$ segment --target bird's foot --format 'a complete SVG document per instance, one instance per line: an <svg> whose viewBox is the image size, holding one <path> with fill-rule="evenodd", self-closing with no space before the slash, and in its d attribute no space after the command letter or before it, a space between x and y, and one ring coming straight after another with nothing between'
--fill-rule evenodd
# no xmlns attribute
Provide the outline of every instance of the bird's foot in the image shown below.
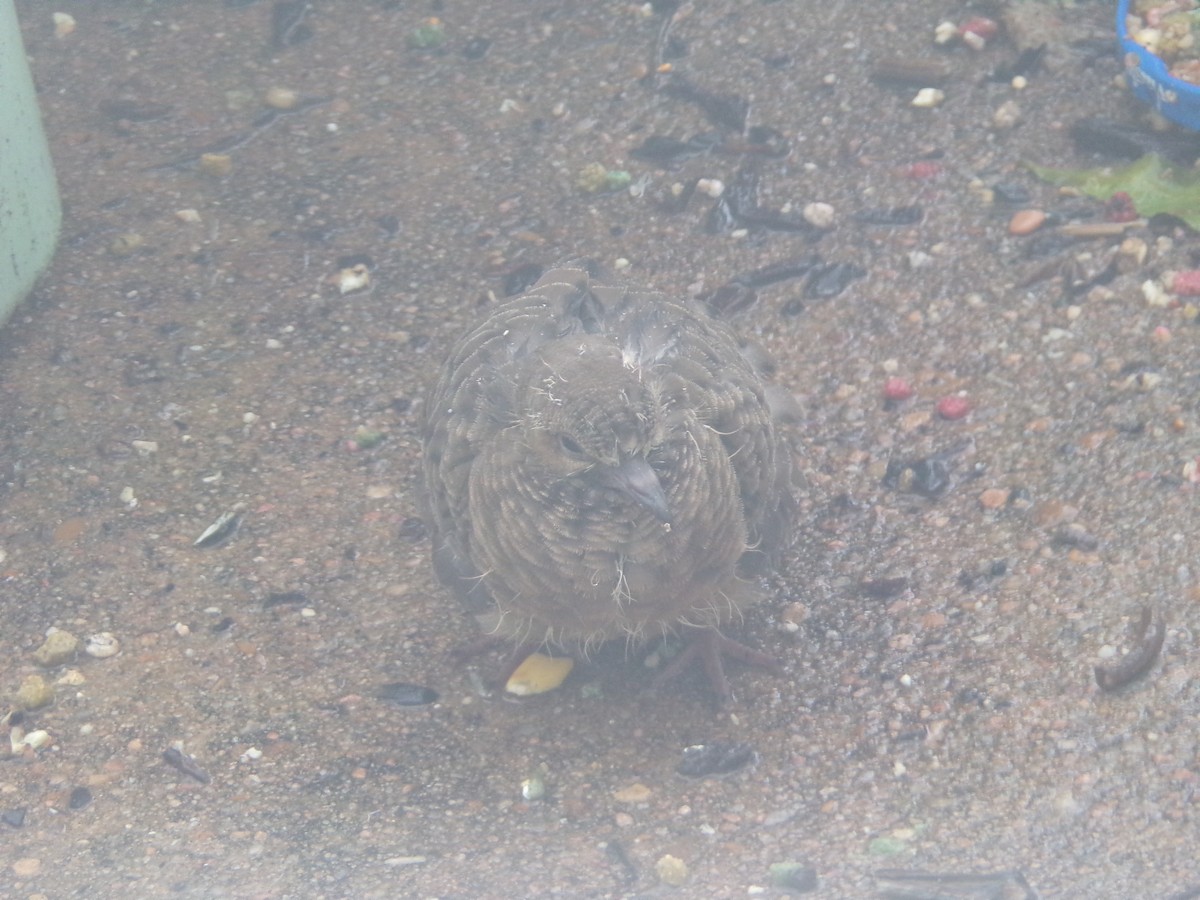
<svg viewBox="0 0 1200 900"><path fill-rule="evenodd" d="M723 635L715 629L697 629L687 645L654 679L654 686L676 679L696 660L700 662L720 705L724 706L732 700L732 691L725 674L723 657L727 657L768 670L775 674L782 674L782 668L774 657L749 647Z"/></svg>
<svg viewBox="0 0 1200 900"><path fill-rule="evenodd" d="M526 641L513 645L512 638L496 634L486 634L453 651L453 657L460 664L498 648L508 648L508 652L499 666L492 667L483 675L490 688L503 689L515 671L529 655L539 650L541 645L537 642Z"/></svg>

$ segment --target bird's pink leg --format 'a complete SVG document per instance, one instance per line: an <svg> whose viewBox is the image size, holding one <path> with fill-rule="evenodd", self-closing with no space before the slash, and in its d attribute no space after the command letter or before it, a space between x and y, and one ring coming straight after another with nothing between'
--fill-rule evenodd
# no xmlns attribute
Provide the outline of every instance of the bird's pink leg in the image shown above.
<svg viewBox="0 0 1200 900"><path fill-rule="evenodd" d="M725 636L715 629L696 629L687 645L663 670L655 679L655 686L675 679L694 661L699 660L720 704L725 706L732 698L732 692L725 674L723 657L727 656L747 664L767 669L775 674L781 674L782 670L776 659Z"/></svg>

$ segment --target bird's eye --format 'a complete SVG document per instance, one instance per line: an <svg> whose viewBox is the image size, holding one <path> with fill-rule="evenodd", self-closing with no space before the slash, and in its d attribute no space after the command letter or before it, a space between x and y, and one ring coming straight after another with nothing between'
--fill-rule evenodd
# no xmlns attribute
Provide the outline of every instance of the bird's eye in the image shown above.
<svg viewBox="0 0 1200 900"><path fill-rule="evenodd" d="M572 437L564 434L560 436L560 443L565 452L571 455L580 456L584 454L582 446Z"/></svg>

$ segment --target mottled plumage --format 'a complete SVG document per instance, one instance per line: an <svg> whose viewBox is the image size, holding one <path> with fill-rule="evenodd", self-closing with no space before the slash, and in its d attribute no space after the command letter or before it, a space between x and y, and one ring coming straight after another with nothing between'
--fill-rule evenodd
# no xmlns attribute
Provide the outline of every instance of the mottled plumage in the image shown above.
<svg viewBox="0 0 1200 900"><path fill-rule="evenodd" d="M786 539L791 502L789 453L776 434L761 382L727 327L688 305L660 294L593 284L582 267L550 270L530 291L501 305L456 344L427 403L424 460L434 537L434 562L440 579L468 601L484 601L498 611L501 631L531 645L543 642L584 649L614 637L635 639L683 629L704 644L706 667L720 695L727 695L718 650L763 664L766 660L716 633L755 593L746 576L767 570Z"/></svg>

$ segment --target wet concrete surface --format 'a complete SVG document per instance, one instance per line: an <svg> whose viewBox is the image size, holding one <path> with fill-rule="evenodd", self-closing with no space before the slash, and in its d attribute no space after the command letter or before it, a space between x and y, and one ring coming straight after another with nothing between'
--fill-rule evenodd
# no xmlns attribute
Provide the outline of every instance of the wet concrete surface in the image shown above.
<svg viewBox="0 0 1200 900"><path fill-rule="evenodd" d="M16 897L493 897L782 896L769 867L793 861L814 869L820 897L887 897L884 869L940 874L1016 872L1042 897L1166 897L1198 884L1196 651L1200 351L1187 298L1150 304L1141 285L1196 265L1197 239L1180 227L1133 227L1148 251L1107 281L1070 294L1061 274L1026 283L1050 259L1088 263L1122 241L1010 235L1009 218L1022 205L1070 219L1099 215L1099 205L1036 181L1021 164L1091 165L1066 132L1086 114L1139 123L1145 115L1117 82L1119 59L1093 48L1113 35L1109 3L1024 3L1019 29L1008 4L713 2L683 8L662 42L664 15L634 2L316 3L272 45L271 3L61 4L78 25L60 39L44 4L17 4L66 206L61 250L36 291L0 334L0 685L9 699L31 673L58 682L54 704L27 713L22 728L49 732L52 745L0 759L0 894ZM763 287L730 321L767 350L799 411L789 431L802 484L795 547L738 636L779 656L786 674L733 670L736 706L715 712L701 678L650 694L641 655L613 646L582 664L560 690L519 703L482 695L454 652L480 632L432 576L419 477L421 397L453 339L503 293L513 271L586 255L633 283L704 296L740 274L814 254L866 270L834 297L806 297L802 278ZM761 206L795 216L811 201L832 205L835 226L822 236L754 228L709 234L707 196L674 209L671 188L702 176L729 184L755 170ZM750 101L748 125L776 129L791 153L775 158L662 87L676 78ZM1145 676L1112 693L1098 688L1092 668L1128 660L1146 606L1165 623L1164 649ZM872 82L872 68L888 57L938 61L948 69L941 106L912 108L913 90ZM749 742L758 763L721 778L687 779L674 772L686 745ZM122 652L39 669L32 656L52 626L81 636L111 631ZM934 26L976 11L1003 18L1011 30L982 51L932 47ZM716 130L723 146L665 169L631 155L652 134L684 139ZM941 453L951 482L930 498L887 469ZM1042 36L1049 49L1023 91L987 76ZM922 885L914 896L1024 896L1016 875L989 885ZM590 164L629 173L638 190L586 194L579 174ZM438 703L404 708L377 696L392 681L432 687ZM854 213L918 205L918 223L863 225ZM241 515L237 533L209 548L193 542L226 512ZM322 102L271 115L262 98L274 87ZM212 778L205 784L162 759L178 747ZM337 274L361 263L370 287L341 294ZM997 183L1028 192L1026 203L984 202ZM656 864L670 855L687 865L679 887L668 884ZM1008 100L1020 107L1017 126L997 129L993 115ZM887 379L904 378L914 396L885 403ZM966 398L967 416L937 414L945 397ZM546 794L527 801L521 783L537 777ZM657 45L673 72L653 76Z"/></svg>

